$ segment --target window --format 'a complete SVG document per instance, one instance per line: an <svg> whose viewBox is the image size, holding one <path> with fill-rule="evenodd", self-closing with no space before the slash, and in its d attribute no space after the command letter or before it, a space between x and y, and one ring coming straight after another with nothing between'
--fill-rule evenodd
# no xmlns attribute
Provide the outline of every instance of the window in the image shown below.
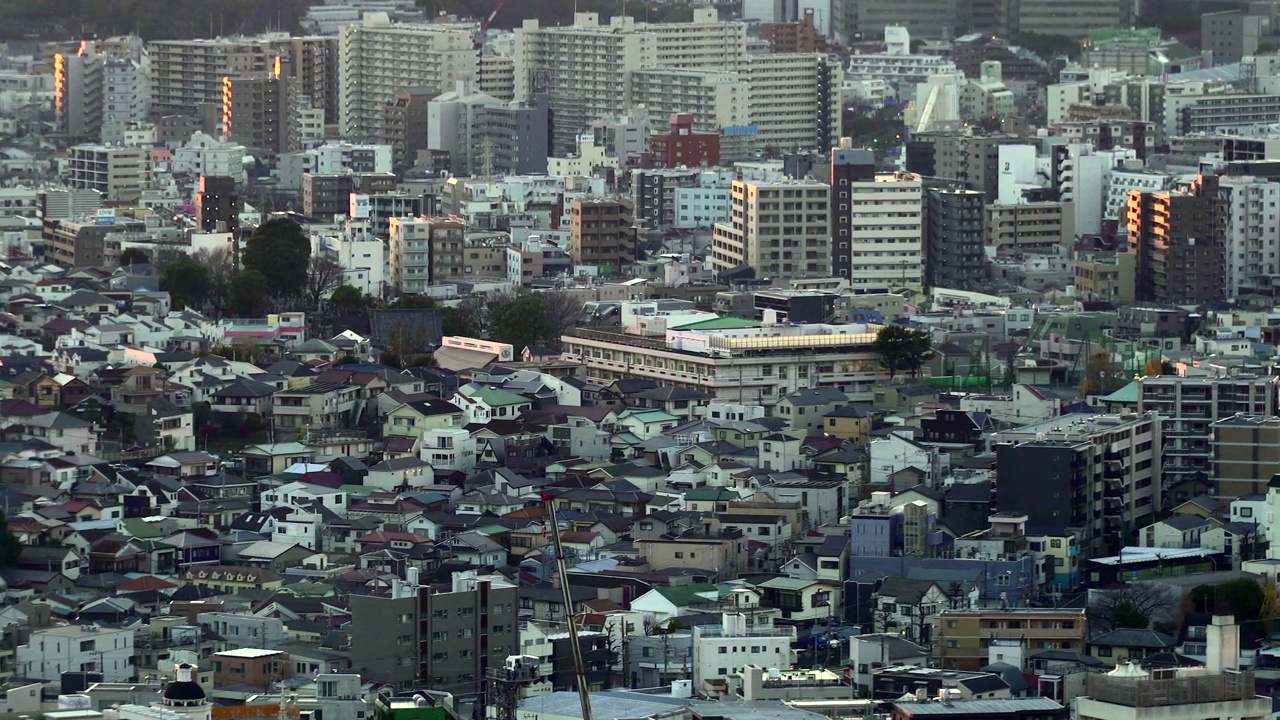
<svg viewBox="0 0 1280 720"><path fill-rule="evenodd" d="M718 649L718 653L721 654L727 654L728 650L728 646L720 646Z"/></svg>
<svg viewBox="0 0 1280 720"><path fill-rule="evenodd" d="M1253 515L1253 509L1248 507L1243 507L1239 509L1239 517L1251 518Z"/></svg>
<svg viewBox="0 0 1280 720"><path fill-rule="evenodd" d="M1098 649L1098 657L1112 657L1112 647L1104 647L1100 646Z"/></svg>

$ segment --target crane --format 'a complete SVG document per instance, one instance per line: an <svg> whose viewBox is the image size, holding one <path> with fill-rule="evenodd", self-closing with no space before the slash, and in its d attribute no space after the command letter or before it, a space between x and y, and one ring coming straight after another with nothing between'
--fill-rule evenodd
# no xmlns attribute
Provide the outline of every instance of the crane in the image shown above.
<svg viewBox="0 0 1280 720"><path fill-rule="evenodd" d="M483 20L480 26L480 30L482 33L488 30L497 14L500 12L505 4L505 0L501 0L497 4L492 12L487 19Z"/></svg>
<svg viewBox="0 0 1280 720"><path fill-rule="evenodd" d="M567 572L567 565L555 510L555 494L545 490L540 493L540 498L546 509L551 526L557 565L568 628L571 649L582 716L582 720L592 720L591 703L587 682L585 665L579 640L577 615L573 612L573 604Z"/></svg>

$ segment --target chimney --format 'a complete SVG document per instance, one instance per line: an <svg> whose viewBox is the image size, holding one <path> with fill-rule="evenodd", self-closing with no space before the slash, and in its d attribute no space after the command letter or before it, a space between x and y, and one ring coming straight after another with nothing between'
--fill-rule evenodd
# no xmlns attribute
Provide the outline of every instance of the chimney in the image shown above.
<svg viewBox="0 0 1280 720"><path fill-rule="evenodd" d="M1207 646L1206 667L1210 674L1220 674L1229 669L1237 669L1240 652L1240 641L1239 628L1232 615L1214 615L1206 629L1206 642Z"/></svg>

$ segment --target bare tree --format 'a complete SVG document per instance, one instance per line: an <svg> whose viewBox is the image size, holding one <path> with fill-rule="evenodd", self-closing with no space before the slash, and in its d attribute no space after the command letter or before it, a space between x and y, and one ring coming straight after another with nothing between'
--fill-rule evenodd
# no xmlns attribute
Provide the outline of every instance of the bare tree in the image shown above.
<svg viewBox="0 0 1280 720"><path fill-rule="evenodd" d="M309 308L315 309L319 307L321 300L325 299L332 291L342 284L344 270L341 265L329 259L312 254L308 264L307 277L303 292Z"/></svg>
<svg viewBox="0 0 1280 720"><path fill-rule="evenodd" d="M585 303L576 295L561 291L541 293L548 327L554 334L554 345L558 347L560 337L567 331L577 326L581 318Z"/></svg>
<svg viewBox="0 0 1280 720"><path fill-rule="evenodd" d="M212 304L220 308L225 307L228 287L237 270L235 266L233 253L227 248L218 248L213 250L203 249L193 254L192 259L205 268L209 279L209 292L207 297Z"/></svg>
<svg viewBox="0 0 1280 720"><path fill-rule="evenodd" d="M1090 592L1087 611L1090 625L1106 632L1125 627L1147 627L1154 621L1162 621L1172 617L1178 609L1180 599L1178 591L1168 586L1152 582L1129 582L1119 586Z"/></svg>

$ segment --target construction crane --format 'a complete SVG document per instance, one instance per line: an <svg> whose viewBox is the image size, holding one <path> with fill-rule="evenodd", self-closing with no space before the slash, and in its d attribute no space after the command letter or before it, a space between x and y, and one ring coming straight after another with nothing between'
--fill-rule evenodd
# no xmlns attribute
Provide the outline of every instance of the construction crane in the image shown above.
<svg viewBox="0 0 1280 720"><path fill-rule="evenodd" d="M555 509L555 495L548 491L541 491L540 498L546 510L551 526L557 565L568 628L571 649L581 710L582 720L592 720L591 703L587 682L586 671L578 635L578 619L574 611L567 570L567 565Z"/></svg>
<svg viewBox="0 0 1280 720"><path fill-rule="evenodd" d="M480 24L480 30L482 33L488 30L497 14L500 12L505 4L505 0L501 0L495 7L491 14Z"/></svg>

